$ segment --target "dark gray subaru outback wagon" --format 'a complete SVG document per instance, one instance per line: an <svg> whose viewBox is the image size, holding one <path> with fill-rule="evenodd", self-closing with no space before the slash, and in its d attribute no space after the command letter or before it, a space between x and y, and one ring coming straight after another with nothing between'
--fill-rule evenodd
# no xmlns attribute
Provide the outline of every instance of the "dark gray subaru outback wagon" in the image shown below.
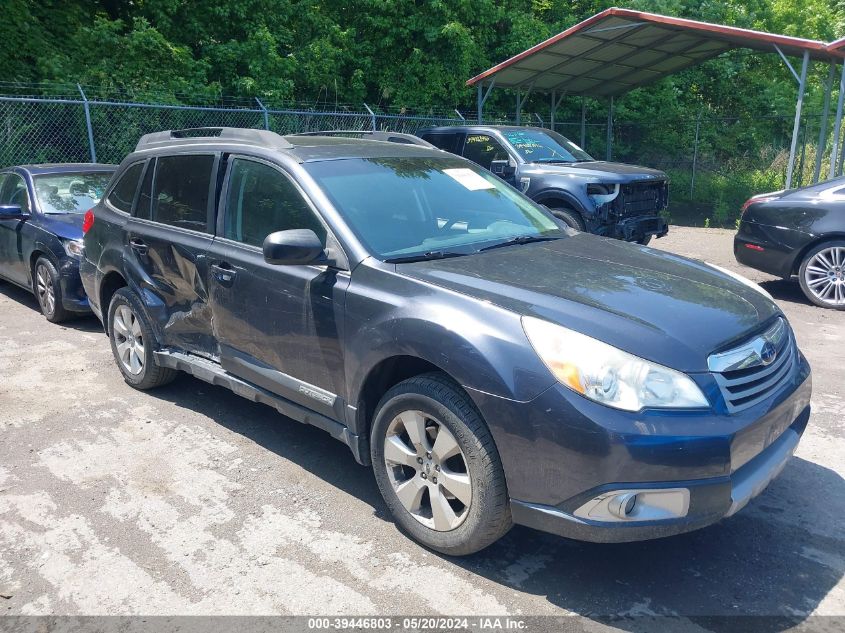
<svg viewBox="0 0 845 633"><path fill-rule="evenodd" d="M749 282L697 261L566 228L547 211L476 164L428 146L346 138L280 136L266 131L221 128L147 134L122 163L107 193L86 219L82 276L93 308L106 326L117 365L128 383L141 390L163 385L182 370L322 429L349 446L356 460L373 467L377 484L399 526L432 550L458 555L477 551L503 535L514 522L573 538L594 541L627 541L672 535L711 524L738 511L778 473L795 449L810 416L810 371L784 316L771 299Z"/></svg>

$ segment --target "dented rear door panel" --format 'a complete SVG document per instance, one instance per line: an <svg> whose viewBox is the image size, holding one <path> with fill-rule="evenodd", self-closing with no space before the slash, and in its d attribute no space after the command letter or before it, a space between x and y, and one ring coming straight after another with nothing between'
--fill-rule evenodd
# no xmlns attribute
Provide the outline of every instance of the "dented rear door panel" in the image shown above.
<svg viewBox="0 0 845 633"><path fill-rule="evenodd" d="M136 286L161 344L212 358L219 358L219 350L212 333L212 313L209 305L208 278L208 251L213 238L209 235L134 218L127 225L127 241L125 269Z"/></svg>

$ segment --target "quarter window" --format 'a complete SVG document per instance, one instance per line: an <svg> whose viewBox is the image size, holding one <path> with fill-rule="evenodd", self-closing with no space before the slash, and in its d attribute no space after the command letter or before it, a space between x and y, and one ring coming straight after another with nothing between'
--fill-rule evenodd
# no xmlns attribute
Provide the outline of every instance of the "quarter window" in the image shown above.
<svg viewBox="0 0 845 633"><path fill-rule="evenodd" d="M480 134L468 134L464 146L463 156L468 159L489 170L493 160L507 160L509 155L503 146L495 139L488 135Z"/></svg>
<svg viewBox="0 0 845 633"><path fill-rule="evenodd" d="M277 231L293 229L312 229L325 245L326 230L299 191L289 178L270 166L250 160L235 159L232 163L227 194L223 236L242 243L260 247L268 235Z"/></svg>
<svg viewBox="0 0 845 633"><path fill-rule="evenodd" d="M122 175L115 186L110 193L107 200L113 207L128 214L131 210L143 167L144 162L137 162L130 166Z"/></svg>
<svg viewBox="0 0 845 633"><path fill-rule="evenodd" d="M136 218L151 219L152 189L153 178L155 170L155 160L153 157L149 162L145 173L134 214Z"/></svg>
<svg viewBox="0 0 845 633"><path fill-rule="evenodd" d="M209 193L215 157L211 155L181 155L160 157L156 160L155 181L153 191L151 219L164 224L196 231L208 232L208 211Z"/></svg>

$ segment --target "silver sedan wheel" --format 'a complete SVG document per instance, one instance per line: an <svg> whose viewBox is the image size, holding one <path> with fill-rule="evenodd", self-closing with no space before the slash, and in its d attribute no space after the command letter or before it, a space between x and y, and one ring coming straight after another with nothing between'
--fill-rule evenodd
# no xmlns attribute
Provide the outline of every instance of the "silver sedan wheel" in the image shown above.
<svg viewBox="0 0 845 633"><path fill-rule="evenodd" d="M461 525L468 514L473 495L471 478L468 471L466 458L452 433L436 419L420 411L410 410L401 413L393 419L388 428L384 442L384 458L390 483L399 500L408 512L419 522L425 526L438 531L450 531Z"/></svg>
<svg viewBox="0 0 845 633"><path fill-rule="evenodd" d="M125 370L134 375L140 374L144 368L145 356L143 336L138 319L129 307L125 305L119 305L115 311L112 324L112 328L118 359Z"/></svg>
<svg viewBox="0 0 845 633"><path fill-rule="evenodd" d="M817 252L808 263L805 269L804 278L806 285L816 298L826 304L833 306L840 306L845 305L845 247L833 246Z"/></svg>
<svg viewBox="0 0 845 633"><path fill-rule="evenodd" d="M47 315L51 315L55 312L56 299L52 280L49 271L46 266L42 264L37 267L36 274L36 290L39 303L43 311Z"/></svg>

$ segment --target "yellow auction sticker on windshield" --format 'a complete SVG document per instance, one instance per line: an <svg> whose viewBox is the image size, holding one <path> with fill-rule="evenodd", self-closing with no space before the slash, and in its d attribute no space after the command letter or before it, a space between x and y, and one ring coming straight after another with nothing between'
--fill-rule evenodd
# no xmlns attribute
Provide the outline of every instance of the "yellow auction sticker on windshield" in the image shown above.
<svg viewBox="0 0 845 633"><path fill-rule="evenodd" d="M489 189L495 189L494 185L472 170L467 168L452 168L450 169L444 169L443 172L458 182L470 191Z"/></svg>

